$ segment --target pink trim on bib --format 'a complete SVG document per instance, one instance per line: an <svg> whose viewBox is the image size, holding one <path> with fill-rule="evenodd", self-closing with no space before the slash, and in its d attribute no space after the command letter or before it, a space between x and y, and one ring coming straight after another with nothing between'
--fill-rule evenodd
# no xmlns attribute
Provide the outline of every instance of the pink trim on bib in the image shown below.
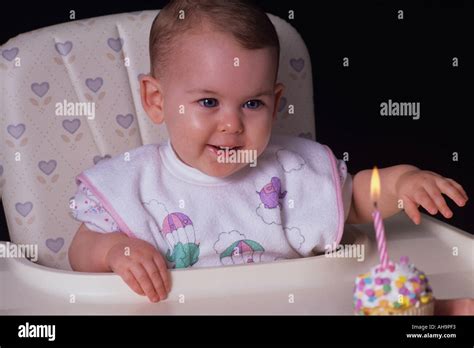
<svg viewBox="0 0 474 348"><path fill-rule="evenodd" d="M338 233L336 239L336 246L339 245L342 238L344 227L344 215L342 197L342 192L341 183L339 177L337 166L334 155L329 147L325 145L322 146L327 150L331 163L333 180L336 187L337 204L338 214L338 225L337 229Z"/></svg>
<svg viewBox="0 0 474 348"><path fill-rule="evenodd" d="M108 200L105 197L92 183L87 176L83 172L75 178L85 184L89 190L91 190L94 195L97 196L100 201L104 207L113 218L118 225L121 231L125 232L128 236L134 238L138 238L131 230L115 210Z"/></svg>

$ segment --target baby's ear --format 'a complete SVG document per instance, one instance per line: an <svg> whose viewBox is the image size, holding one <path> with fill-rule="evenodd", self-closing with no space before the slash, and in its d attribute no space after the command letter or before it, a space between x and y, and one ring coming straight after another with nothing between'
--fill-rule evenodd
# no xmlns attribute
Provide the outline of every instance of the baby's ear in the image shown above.
<svg viewBox="0 0 474 348"><path fill-rule="evenodd" d="M141 99L142 105L145 111L152 121L157 124L161 124L164 120L163 105L163 95L162 91L161 86L158 80L153 77L149 75L145 75L140 78L140 89Z"/></svg>
<svg viewBox="0 0 474 348"><path fill-rule="evenodd" d="M285 86L281 83L276 83L274 89L275 98L273 115L272 116L273 121L277 120L276 119L276 115L278 111L278 107L280 103L281 98L283 95L285 88Z"/></svg>

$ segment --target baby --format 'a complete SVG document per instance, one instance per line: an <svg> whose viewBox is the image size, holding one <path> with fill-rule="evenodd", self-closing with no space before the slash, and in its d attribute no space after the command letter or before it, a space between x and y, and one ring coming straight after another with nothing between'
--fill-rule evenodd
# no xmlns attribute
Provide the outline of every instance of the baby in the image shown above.
<svg viewBox="0 0 474 348"><path fill-rule="evenodd" d="M82 222L69 249L70 264L74 270L93 272L116 272L138 294L145 295L153 302L165 299L171 287L169 268L205 267L274 261L315 255L340 242L344 225L370 222L373 208L369 193L371 170L361 171L352 178L347 172L344 162L336 159L329 148L308 139L272 135L271 131L284 86L276 81L279 62L279 41L274 27L264 12L242 0L174 0L160 11L151 28L150 39L151 73L141 79L141 101L147 114L156 125L165 123L169 134L169 140L161 144L146 145L102 162L77 176L78 190L74 198L73 216ZM406 213L416 224L420 223L419 205L423 206L430 214L440 213L447 218L453 216L442 195L446 195L463 207L468 199L462 187L451 179L408 165L380 169L382 188L378 206L385 218L397 213L400 198Z"/></svg>

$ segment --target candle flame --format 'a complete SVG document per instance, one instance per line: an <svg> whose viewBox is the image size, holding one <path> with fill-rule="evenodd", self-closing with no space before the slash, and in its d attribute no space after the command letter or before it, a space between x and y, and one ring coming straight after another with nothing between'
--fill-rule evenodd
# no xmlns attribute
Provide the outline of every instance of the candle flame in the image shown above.
<svg viewBox="0 0 474 348"><path fill-rule="evenodd" d="M372 201L376 202L379 199L380 195L380 178L378 170L376 166L375 166L372 173L371 180L370 193Z"/></svg>

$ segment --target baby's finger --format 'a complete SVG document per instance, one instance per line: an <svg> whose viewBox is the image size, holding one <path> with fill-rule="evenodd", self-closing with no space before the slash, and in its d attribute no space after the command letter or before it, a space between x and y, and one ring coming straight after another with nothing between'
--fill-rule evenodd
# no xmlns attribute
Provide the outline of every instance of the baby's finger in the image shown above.
<svg viewBox="0 0 474 348"><path fill-rule="evenodd" d="M155 290L158 294L160 296L160 300L162 300L166 299L167 295L167 293L164 286L164 283L160 274L160 272L157 266L152 259L143 264L143 265L147 272L153 284Z"/></svg>
<svg viewBox="0 0 474 348"><path fill-rule="evenodd" d="M152 282L148 275L148 274L144 267L140 264L137 264L130 268L132 272L138 282L148 298L149 298L151 302L155 302L159 301L159 297L156 292L155 290Z"/></svg>
<svg viewBox="0 0 474 348"><path fill-rule="evenodd" d="M161 254L157 253L154 257L153 259L159 270L167 292L171 292L171 275L169 270L167 267L166 263Z"/></svg>
<svg viewBox="0 0 474 348"><path fill-rule="evenodd" d="M438 211L438 210L435 204L427 192L423 189L423 190L418 191L414 196L416 203L417 203L424 207L430 214L435 215Z"/></svg>
<svg viewBox="0 0 474 348"><path fill-rule="evenodd" d="M427 185L426 184L425 189L428 193L436 205L438 209L445 218L448 218L452 217L453 213L452 212L449 208L444 198L441 194L438 187L433 185ZM451 184L447 184L445 185L449 185Z"/></svg>
<svg viewBox="0 0 474 348"><path fill-rule="evenodd" d="M463 191L461 191L450 181L444 179L440 179L437 183L442 192L452 199L458 206L464 206L467 200L466 196L464 196Z"/></svg>
<svg viewBox="0 0 474 348"><path fill-rule="evenodd" d="M449 178L446 178L447 181L461 192L467 202L468 199L468 195L467 194L461 185L454 180Z"/></svg>
<svg viewBox="0 0 474 348"><path fill-rule="evenodd" d="M408 216L414 223L418 225L420 223L421 217L416 204L408 198L404 197L406 198L403 198L403 203L405 212Z"/></svg>
<svg viewBox="0 0 474 348"><path fill-rule="evenodd" d="M143 290L130 270L126 270L124 273L120 274L121 277L124 281L132 290L138 294L143 296L145 294Z"/></svg>

